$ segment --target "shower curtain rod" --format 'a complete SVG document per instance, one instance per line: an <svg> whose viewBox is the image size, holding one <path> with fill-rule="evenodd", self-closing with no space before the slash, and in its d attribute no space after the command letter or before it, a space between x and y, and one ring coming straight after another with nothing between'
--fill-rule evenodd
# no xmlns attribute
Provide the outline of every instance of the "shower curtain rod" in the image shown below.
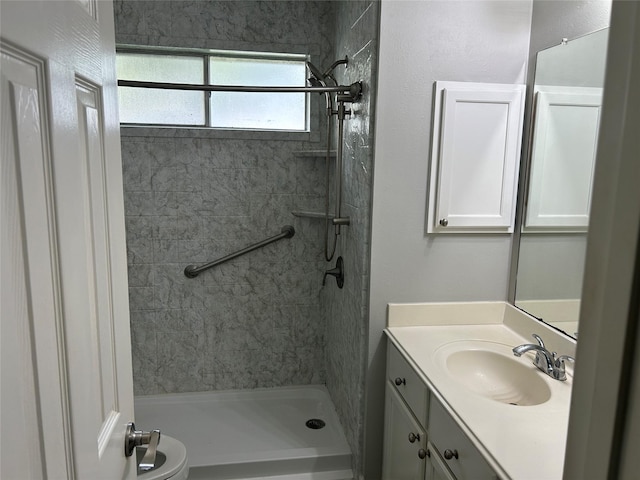
<svg viewBox="0 0 640 480"><path fill-rule="evenodd" d="M362 91L362 82L357 82L347 85L311 87L279 86L246 86L224 85L187 84L181 83L150 82L126 80L118 80L118 86L144 88L182 90L201 91L237 92L288 93L306 93L304 92L316 93L333 92L349 94L353 100L357 99L360 95Z"/></svg>

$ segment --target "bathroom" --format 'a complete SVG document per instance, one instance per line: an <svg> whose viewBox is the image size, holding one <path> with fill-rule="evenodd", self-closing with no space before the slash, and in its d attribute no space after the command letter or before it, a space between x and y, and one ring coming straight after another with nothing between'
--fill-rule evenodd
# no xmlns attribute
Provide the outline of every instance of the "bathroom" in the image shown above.
<svg viewBox="0 0 640 480"><path fill-rule="evenodd" d="M344 209L352 224L342 229L338 251L345 261L345 288L339 290L331 277L323 288L323 272L335 265L322 259L323 224L315 219L291 216L291 210L322 210L324 199L324 159L296 156L299 151L323 149L322 98L311 99L318 128L303 139L299 136L251 136L241 132L190 136L166 132L131 132L125 127L121 133L127 230L134 383L136 395L326 383L352 452L352 470L357 477L371 479L379 477L382 437L384 353L382 330L386 324L386 305L391 302L505 300L509 298L511 235L428 237L423 233L433 80L526 83L534 45L532 25L537 13L548 19L555 16L542 11L548 2L526 2L428 2L298 2L290 10L281 2L217 2L231 19L214 22L201 12L204 2L171 2L170 8L185 7L184 15L162 7L163 2L115 2L118 43L171 45L182 31L199 41L214 30L220 35L221 48L246 49L292 43L298 51L311 43L313 61L323 68L345 55L351 60L347 68L335 70L340 82L363 80L366 89L353 117L346 120ZM295 224L296 238L280 242L194 281L179 275L186 264L205 262L276 232L285 224ZM203 205L204 181L211 181L226 203ZM577 30L535 45L536 50L585 32ZM215 328L204 314L226 319ZM218 350L216 335L226 338ZM265 25L249 20L259 15ZM586 23L588 31L603 27ZM230 11L240 3L243 13Z"/></svg>

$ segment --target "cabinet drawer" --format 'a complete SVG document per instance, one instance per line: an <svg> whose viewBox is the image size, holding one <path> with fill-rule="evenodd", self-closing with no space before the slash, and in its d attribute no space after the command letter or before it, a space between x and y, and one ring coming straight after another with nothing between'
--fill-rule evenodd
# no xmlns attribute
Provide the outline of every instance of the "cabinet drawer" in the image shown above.
<svg viewBox="0 0 640 480"><path fill-rule="evenodd" d="M428 428L430 441L436 448L442 456L447 466L458 480L494 480L497 476L468 438L442 406L439 401L434 398L430 403ZM454 454L451 458L447 458L450 452Z"/></svg>
<svg viewBox="0 0 640 480"><path fill-rule="evenodd" d="M388 354L387 373L389 381L394 385L399 393L413 412L418 420L423 426L427 426L428 398L428 391L426 386L420 379L413 369L402 356L395 346L389 342L388 347Z"/></svg>

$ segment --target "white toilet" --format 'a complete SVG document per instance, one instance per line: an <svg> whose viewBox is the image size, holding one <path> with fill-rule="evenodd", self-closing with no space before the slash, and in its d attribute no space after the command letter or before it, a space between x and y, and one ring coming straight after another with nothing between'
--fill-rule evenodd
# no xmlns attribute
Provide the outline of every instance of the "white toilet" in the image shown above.
<svg viewBox="0 0 640 480"><path fill-rule="evenodd" d="M189 471L185 446L179 441L173 438L163 434L161 435L156 458L156 467L148 471L138 471L137 480L187 480ZM146 449L142 448L137 448L138 464Z"/></svg>

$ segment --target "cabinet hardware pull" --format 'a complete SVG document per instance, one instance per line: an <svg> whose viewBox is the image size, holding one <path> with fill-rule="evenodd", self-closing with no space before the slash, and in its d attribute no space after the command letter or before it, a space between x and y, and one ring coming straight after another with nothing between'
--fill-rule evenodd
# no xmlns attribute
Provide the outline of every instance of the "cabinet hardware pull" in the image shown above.
<svg viewBox="0 0 640 480"><path fill-rule="evenodd" d="M445 218L444 218L440 220L439 223L441 226L446 227L448 226L448 220Z"/></svg>
<svg viewBox="0 0 640 480"><path fill-rule="evenodd" d="M425 457L430 456L430 454L429 452L424 450L425 449L420 449L418 452L418 457L421 459L425 459Z"/></svg>
<svg viewBox="0 0 640 480"><path fill-rule="evenodd" d="M459 457L457 450L458 449L454 449L453 451L449 449L447 449L444 451L444 455L445 459L450 460L453 458L458 459Z"/></svg>
<svg viewBox="0 0 640 480"><path fill-rule="evenodd" d="M402 385L406 385L406 379L404 378L399 377L395 378L395 385L398 386Z"/></svg>
<svg viewBox="0 0 640 480"><path fill-rule="evenodd" d="M415 434L412 432L408 434L408 439L410 443L414 443L416 440L420 441L420 434Z"/></svg>

